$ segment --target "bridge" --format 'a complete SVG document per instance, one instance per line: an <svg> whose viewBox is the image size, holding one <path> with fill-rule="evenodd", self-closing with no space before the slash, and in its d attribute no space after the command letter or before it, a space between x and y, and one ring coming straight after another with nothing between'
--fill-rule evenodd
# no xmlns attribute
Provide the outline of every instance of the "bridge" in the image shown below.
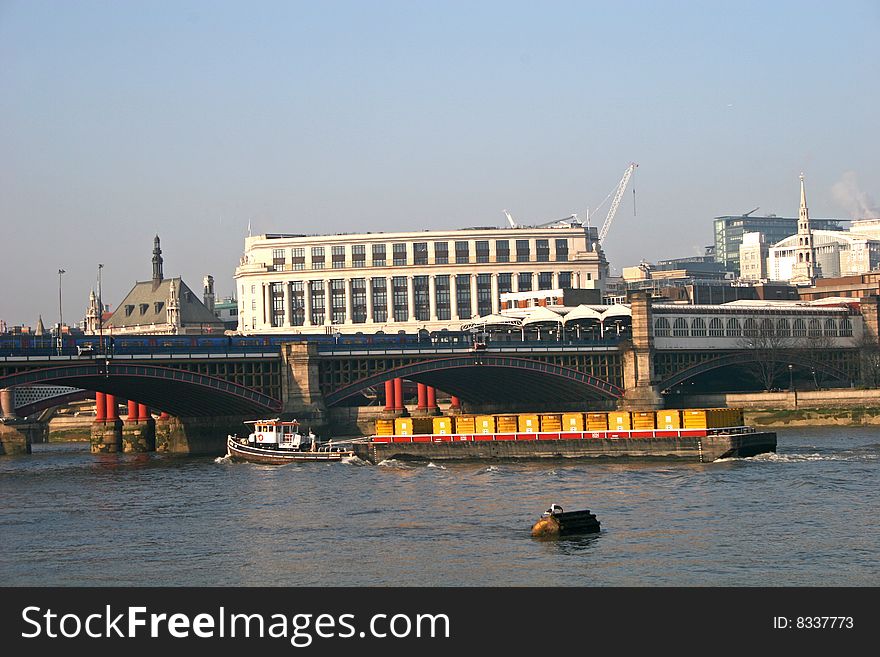
<svg viewBox="0 0 880 657"><path fill-rule="evenodd" d="M309 340L300 335L274 345L257 345L249 349L177 349L160 344L128 353L49 354L10 353L0 356L0 389L6 391L36 386L66 386L68 395L95 396L99 410L96 424L113 430L111 438L93 430L93 449L119 447L117 400L129 402L128 423L156 433L158 449L166 432L168 451L196 452L227 432L240 431L243 419L279 415L292 416L319 425L327 422L327 411L335 407L385 403L380 410L391 415L404 413L404 398L414 383L415 413L435 413L439 395L448 394L452 410L513 406L658 408L666 395L694 389L736 390L785 387L793 380L848 387L861 378L861 341L877 332L877 303L866 313L847 306L798 307L769 304L708 306L652 305L647 295L634 295L631 306L631 322L619 335L598 337L595 331L579 330L580 340L565 331L544 331L544 340L524 340L515 332L483 333L479 343L417 341L398 345ZM2 408L8 428L17 411L28 413L53 402L51 398L21 406L5 394ZM154 413L158 413L155 430L149 428Z"/></svg>

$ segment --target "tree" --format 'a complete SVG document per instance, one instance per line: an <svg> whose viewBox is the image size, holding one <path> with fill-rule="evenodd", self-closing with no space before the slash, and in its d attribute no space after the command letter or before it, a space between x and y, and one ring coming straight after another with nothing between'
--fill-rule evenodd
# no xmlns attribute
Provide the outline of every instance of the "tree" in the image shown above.
<svg viewBox="0 0 880 657"><path fill-rule="evenodd" d="M743 365L754 377L765 390L771 390L779 377L788 371L788 367L791 339L776 331L772 325L765 324L760 327L746 328L739 344L744 353L744 360Z"/></svg>

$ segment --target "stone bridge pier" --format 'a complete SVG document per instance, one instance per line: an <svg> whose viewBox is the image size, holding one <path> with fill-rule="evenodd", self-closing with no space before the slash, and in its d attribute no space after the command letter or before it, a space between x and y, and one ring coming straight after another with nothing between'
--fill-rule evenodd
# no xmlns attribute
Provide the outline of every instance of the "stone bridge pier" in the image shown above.
<svg viewBox="0 0 880 657"><path fill-rule="evenodd" d="M203 417L171 417L163 412L155 422L155 448L157 452L182 455L221 456L226 454L226 435L235 434L242 436L250 431L249 426L243 423L247 420L253 420L253 417L235 416Z"/></svg>
<svg viewBox="0 0 880 657"><path fill-rule="evenodd" d="M632 315L632 340L631 347L623 352L624 378L625 393L619 404L622 410L646 411L662 409L663 401L654 372L653 361L653 323L651 309L651 300L647 292L633 292L630 300Z"/></svg>
<svg viewBox="0 0 880 657"><path fill-rule="evenodd" d="M48 424L41 422L17 417L14 405L14 391L10 388L5 388L0 391L0 456L9 455L30 454L34 443L46 442L48 435Z"/></svg>

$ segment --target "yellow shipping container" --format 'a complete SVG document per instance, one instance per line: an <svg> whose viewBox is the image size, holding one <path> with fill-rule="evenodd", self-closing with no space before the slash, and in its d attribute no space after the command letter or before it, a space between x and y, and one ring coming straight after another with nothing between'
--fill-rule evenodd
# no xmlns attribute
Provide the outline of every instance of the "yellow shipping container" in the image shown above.
<svg viewBox="0 0 880 657"><path fill-rule="evenodd" d="M657 429L666 430L681 428L682 423L681 418L681 411L677 410L663 410L656 412L656 421Z"/></svg>
<svg viewBox="0 0 880 657"><path fill-rule="evenodd" d="M537 414L520 414L518 417L518 431L525 433L532 432L536 433L539 432L539 419Z"/></svg>
<svg viewBox="0 0 880 657"><path fill-rule="evenodd" d="M475 417L475 428L474 432L480 434L491 434L495 433L495 416L489 415L481 415Z"/></svg>
<svg viewBox="0 0 880 657"><path fill-rule="evenodd" d="M442 417L433 417L433 434L440 435L448 435L453 433L453 423L451 417L440 416Z"/></svg>
<svg viewBox="0 0 880 657"><path fill-rule="evenodd" d="M631 412L632 428L638 430L651 430L656 428L655 412L651 411L645 412Z"/></svg>
<svg viewBox="0 0 880 657"><path fill-rule="evenodd" d="M560 432L562 429L562 415L557 413L551 414L543 414L539 415L540 427L541 432Z"/></svg>
<svg viewBox="0 0 880 657"><path fill-rule="evenodd" d="M428 417L401 417L394 420L395 434L400 435L428 434L432 433L432 418Z"/></svg>
<svg viewBox="0 0 880 657"><path fill-rule="evenodd" d="M608 413L608 430L631 430L631 416L629 411L616 411Z"/></svg>
<svg viewBox="0 0 880 657"><path fill-rule="evenodd" d="M376 419L375 431L376 435L394 435L394 419Z"/></svg>
<svg viewBox="0 0 880 657"><path fill-rule="evenodd" d="M569 431L576 432L583 431L584 427L584 417L582 413L566 413L562 415L563 431Z"/></svg>
<svg viewBox="0 0 880 657"><path fill-rule="evenodd" d="M608 421L608 413L600 412L585 413L586 419L586 430L591 431L605 431L609 428Z"/></svg>
<svg viewBox="0 0 880 657"><path fill-rule="evenodd" d="M726 411L729 409L716 409L689 409L682 411L684 423L684 428L690 429L703 428L719 428L729 426L730 416Z"/></svg>
<svg viewBox="0 0 880 657"><path fill-rule="evenodd" d="M454 418L455 434L471 434L475 433L475 417L472 415L462 415L460 416L455 416Z"/></svg>
<svg viewBox="0 0 880 657"><path fill-rule="evenodd" d="M515 433L518 428L518 419L516 415L496 415L496 422L498 433Z"/></svg>

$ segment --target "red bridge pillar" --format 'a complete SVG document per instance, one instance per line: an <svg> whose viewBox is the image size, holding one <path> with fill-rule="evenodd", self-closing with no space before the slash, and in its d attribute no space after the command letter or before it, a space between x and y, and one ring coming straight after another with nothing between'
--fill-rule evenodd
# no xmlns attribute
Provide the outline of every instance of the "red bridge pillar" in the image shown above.
<svg viewBox="0 0 880 657"><path fill-rule="evenodd" d="M422 383L417 383L417 406L418 410L424 411L428 408L427 397L427 386Z"/></svg>
<svg viewBox="0 0 880 657"><path fill-rule="evenodd" d="M393 411L395 407L394 394L394 384L393 380L387 380L385 383L385 404L384 411Z"/></svg>
<svg viewBox="0 0 880 657"><path fill-rule="evenodd" d="M461 411L461 402L459 398L455 396L451 396L451 411Z"/></svg>
<svg viewBox="0 0 880 657"><path fill-rule="evenodd" d="M95 422L104 422L106 418L106 394L101 392L96 392L95 407L96 413Z"/></svg>
<svg viewBox="0 0 880 657"><path fill-rule="evenodd" d="M394 411L401 411L404 409L403 400L402 379L398 377L394 379Z"/></svg>
<svg viewBox="0 0 880 657"><path fill-rule="evenodd" d="M436 389L432 386L427 386L427 405L428 409L432 414L436 413L439 409L436 400Z"/></svg>
<svg viewBox="0 0 880 657"><path fill-rule="evenodd" d="M138 403L132 400L128 400L128 414L126 419L128 423L137 423L139 419L139 414Z"/></svg>

